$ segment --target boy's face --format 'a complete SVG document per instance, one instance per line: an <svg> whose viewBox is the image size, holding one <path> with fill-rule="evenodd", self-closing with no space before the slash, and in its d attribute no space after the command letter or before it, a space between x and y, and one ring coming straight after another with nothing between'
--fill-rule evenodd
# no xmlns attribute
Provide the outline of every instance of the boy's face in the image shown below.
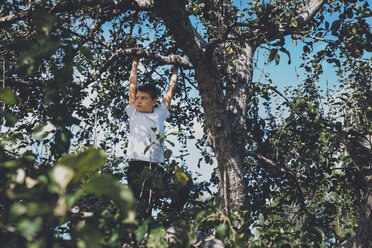
<svg viewBox="0 0 372 248"><path fill-rule="evenodd" d="M152 113L153 111L153 109L157 102L157 98L153 100L150 95L146 92L137 91L136 96L135 106L137 111L147 113Z"/></svg>

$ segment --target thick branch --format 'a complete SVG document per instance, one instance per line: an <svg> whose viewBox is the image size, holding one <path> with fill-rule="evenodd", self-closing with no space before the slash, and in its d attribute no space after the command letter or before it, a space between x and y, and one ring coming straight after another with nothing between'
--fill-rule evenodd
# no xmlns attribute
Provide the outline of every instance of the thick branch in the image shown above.
<svg viewBox="0 0 372 248"><path fill-rule="evenodd" d="M295 26L284 27L281 23L279 26L279 30L280 32L284 32L284 34L291 34L295 32L297 30L303 27L312 20L314 16L318 13L323 6L325 2L325 0L308 0L307 4L306 4L300 12L300 14L295 18L296 20L297 25Z"/></svg>
<svg viewBox="0 0 372 248"><path fill-rule="evenodd" d="M192 24L186 12L185 6L183 5L183 1L177 0L155 0L155 6L165 22L167 27L170 31L177 44L187 55L192 63L197 64L193 62L200 62L201 56L206 46L206 42L204 40L196 30Z"/></svg>
<svg viewBox="0 0 372 248"><path fill-rule="evenodd" d="M29 14L25 11L23 11L23 12L15 14L10 15L3 17L0 18L0 28L2 28L12 24L22 19L28 15Z"/></svg>
<svg viewBox="0 0 372 248"><path fill-rule="evenodd" d="M298 27L302 27L305 25L312 19L325 3L325 0L309 0L307 6L306 4L296 19Z"/></svg>
<svg viewBox="0 0 372 248"><path fill-rule="evenodd" d="M192 64L186 59L181 57L175 59L171 57L161 55L153 53L149 51L147 51L139 50L135 48L132 48L128 49L120 49L115 53L107 60L106 60L104 64L93 73L93 75L80 85L81 89L86 87L91 83L97 80L107 69L110 65L111 65L120 57L132 55L136 55L142 57L150 58L159 62L162 64L176 64L183 67L183 68L188 69L193 68Z"/></svg>
<svg viewBox="0 0 372 248"><path fill-rule="evenodd" d="M249 34L244 34L250 38L260 36L260 33L270 31L276 30L278 32L273 32L271 39L275 39L279 33L286 35L296 32L303 27L312 20L312 19L320 10L325 3L325 0L308 0L306 5L302 9L296 18L295 17L296 22L296 26L290 25L285 25L282 23L273 23L269 24L270 22L266 23L264 29L262 29L262 26L253 25L249 23L236 23L235 26L240 27L246 27L251 30Z"/></svg>

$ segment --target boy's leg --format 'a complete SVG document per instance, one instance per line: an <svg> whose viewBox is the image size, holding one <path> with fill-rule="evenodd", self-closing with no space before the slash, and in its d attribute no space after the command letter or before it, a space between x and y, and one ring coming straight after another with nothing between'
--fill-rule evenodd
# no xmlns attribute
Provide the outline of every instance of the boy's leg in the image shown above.
<svg viewBox="0 0 372 248"><path fill-rule="evenodd" d="M141 161L130 161L129 164L127 178L128 184L137 200L137 209L138 219L145 219L151 216L152 206L152 200L151 198L153 194L151 194L151 176L150 180L146 180L143 176L143 172L144 168L150 168L153 172L157 165L157 164L152 163L151 166L149 162Z"/></svg>
<svg viewBox="0 0 372 248"><path fill-rule="evenodd" d="M144 165L138 161L130 161L127 173L127 177L128 185L132 191L132 192L134 196L137 200L138 201L140 197L141 191L142 180L141 179L141 172L143 171Z"/></svg>

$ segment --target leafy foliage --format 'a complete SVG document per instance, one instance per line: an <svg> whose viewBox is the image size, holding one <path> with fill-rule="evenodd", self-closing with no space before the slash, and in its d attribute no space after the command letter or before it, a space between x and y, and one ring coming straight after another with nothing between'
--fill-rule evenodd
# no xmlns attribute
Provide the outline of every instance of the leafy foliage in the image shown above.
<svg viewBox="0 0 372 248"><path fill-rule="evenodd" d="M175 133L184 150L174 158L173 146L166 135L159 137L168 147L165 153L167 161L161 165L165 173L160 176L151 171L144 172L158 194L154 206L157 216L140 222L136 216L136 203L126 184L125 151L128 129L124 110L128 100L128 85L131 57L116 55L119 50L142 46L156 55L182 54L163 22L154 11L122 10L101 5L80 6L72 11L58 11L52 7L53 1L19 1L4 1L0 8L2 17L20 13L19 21L1 28L0 47L1 80L0 99L2 103L0 114L0 244L10 247L119 247L125 243L135 246L168 247L167 228L178 227L183 231L174 240L176 247L189 247L200 241L200 236L213 235L228 247L334 247L354 235L366 185L363 180L363 170L371 157L370 140L371 130L371 60L365 59L371 51L370 28L366 20L370 15L368 1L329 1L305 27L296 18L306 1L248 1L246 6L240 8L231 1L189 1L186 12L194 19L195 26L209 44L221 72L221 79L226 95L236 69L232 64L235 55L241 53L244 41L251 41L267 52L267 62L281 63L281 55L285 55L289 64L297 61L289 51L286 33L279 30L283 27L300 28L289 37L293 44L303 47L302 66L306 80L295 88L288 88L275 111L270 107L278 92L274 80L267 77L265 82L254 82L249 89L250 107L247 113L247 154L244 159L244 171L248 184L249 206L244 210L227 216L216 204L216 196L209 188L220 181L216 172L210 181L196 183L184 158L188 152L185 144L194 137L195 122L203 123L204 118L198 93L194 70L182 69L168 124L179 131ZM160 61L147 56L140 61L144 68L138 81L154 83L163 91L171 71ZM333 95L324 96L317 87L325 62L335 66L340 80ZM200 161L212 163L211 154L205 151L205 135L198 143L201 153ZM87 81L103 64L105 68L93 82ZM229 30L220 30L222 23L228 26ZM325 42L325 46L318 50L319 42ZM171 186L163 184L166 176ZM229 34L237 38L231 42ZM254 37L259 29L262 35Z"/></svg>

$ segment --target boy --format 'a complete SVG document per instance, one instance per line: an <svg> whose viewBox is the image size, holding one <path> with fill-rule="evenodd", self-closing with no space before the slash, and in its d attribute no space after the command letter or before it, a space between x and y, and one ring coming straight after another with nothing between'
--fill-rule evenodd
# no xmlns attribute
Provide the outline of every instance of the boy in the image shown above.
<svg viewBox="0 0 372 248"><path fill-rule="evenodd" d="M174 66L172 70L172 75L170 79L168 88L161 103L157 104L158 90L154 85L148 84L143 84L137 87L137 70L139 58L135 56L132 62L129 87L129 105L125 108L129 118L129 125L130 131L128 140L129 140L127 152L127 156L129 163L127 178L129 187L132 189L134 195L137 199L139 207L138 212L140 217L147 217L151 215L151 193L141 176L142 171L146 167L152 170L156 169L158 163L164 162L164 151L163 146L156 137L164 132L164 123L169 115L168 108L174 93L177 82L177 77L178 67ZM173 55L174 60L179 56Z"/></svg>

